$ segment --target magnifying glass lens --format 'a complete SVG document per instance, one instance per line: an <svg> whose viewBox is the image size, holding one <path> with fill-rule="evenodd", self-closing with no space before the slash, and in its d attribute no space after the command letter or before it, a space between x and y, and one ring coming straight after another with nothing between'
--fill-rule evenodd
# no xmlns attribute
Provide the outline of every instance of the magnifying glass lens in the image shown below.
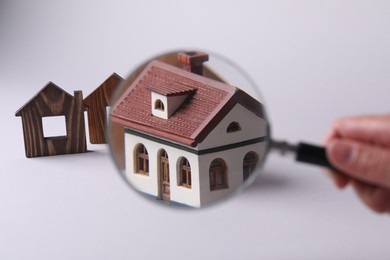
<svg viewBox="0 0 390 260"><path fill-rule="evenodd" d="M150 200L162 205L198 208L208 206L236 194L253 181L264 161L270 133L263 102L258 89L250 78L231 62L218 55L193 50L166 53L150 60L138 67L118 88L111 102L108 133L113 157L123 178L130 186Z"/></svg>

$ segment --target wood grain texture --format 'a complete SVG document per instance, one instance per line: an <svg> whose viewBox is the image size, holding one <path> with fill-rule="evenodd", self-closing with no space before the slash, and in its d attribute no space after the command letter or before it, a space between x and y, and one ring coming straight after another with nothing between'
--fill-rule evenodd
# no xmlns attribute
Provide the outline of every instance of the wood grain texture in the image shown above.
<svg viewBox="0 0 390 260"><path fill-rule="evenodd" d="M41 89L38 93L16 112L15 116L21 116L23 128L25 147L25 153L27 158L34 157L56 155L62 154L81 153L87 151L85 130L84 113L85 108L83 104L82 91L74 91L74 97L63 90L50 81L45 87ZM65 116L66 130L66 136L60 136L45 138L43 132L42 117L59 116Z"/></svg>
<svg viewBox="0 0 390 260"><path fill-rule="evenodd" d="M107 143L106 132L106 120L107 116L106 113L106 109L116 88L120 83L123 79L115 73L114 73L104 81L100 86L84 99L84 103L87 107L89 133L90 143L95 144L102 144Z"/></svg>

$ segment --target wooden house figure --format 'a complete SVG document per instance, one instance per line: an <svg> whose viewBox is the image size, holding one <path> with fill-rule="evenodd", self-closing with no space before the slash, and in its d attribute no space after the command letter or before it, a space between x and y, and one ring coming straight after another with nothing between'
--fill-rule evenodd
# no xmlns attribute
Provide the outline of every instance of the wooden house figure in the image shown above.
<svg viewBox="0 0 390 260"><path fill-rule="evenodd" d="M166 201L197 207L201 207L219 200L237 191L262 159L265 153L268 129L261 103L237 87L202 76L202 63L209 59L207 54L196 52L179 53L178 57L184 64L182 69L157 60L151 61L115 103L111 111L111 121L124 125L125 137L125 177L131 185L141 192Z"/></svg>
<svg viewBox="0 0 390 260"><path fill-rule="evenodd" d="M74 91L74 97L53 83L51 81L41 89L41 90L16 112L15 116L21 116L22 120L26 157L34 157L55 155L77 153L82 153L87 151L86 142L84 115L85 108L83 104L82 91ZM63 118L64 128L64 133L59 136L46 136L42 121L55 119L56 118Z"/></svg>
<svg viewBox="0 0 390 260"><path fill-rule="evenodd" d="M110 101L113 93L115 89L123 79L115 73L114 73L109 77L96 89L89 95L84 99L84 103L87 108L88 119L89 137L91 144L102 144L107 143L105 133L106 129L107 115L106 111Z"/></svg>

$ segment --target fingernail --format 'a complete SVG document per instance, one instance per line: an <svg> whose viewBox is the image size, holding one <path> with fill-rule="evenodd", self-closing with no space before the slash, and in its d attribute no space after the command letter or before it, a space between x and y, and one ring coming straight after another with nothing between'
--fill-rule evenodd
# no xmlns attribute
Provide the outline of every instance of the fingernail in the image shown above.
<svg viewBox="0 0 390 260"><path fill-rule="evenodd" d="M348 163L352 160L353 150L353 146L350 144L342 142L335 142L331 147L331 153L333 158L337 163L344 164Z"/></svg>

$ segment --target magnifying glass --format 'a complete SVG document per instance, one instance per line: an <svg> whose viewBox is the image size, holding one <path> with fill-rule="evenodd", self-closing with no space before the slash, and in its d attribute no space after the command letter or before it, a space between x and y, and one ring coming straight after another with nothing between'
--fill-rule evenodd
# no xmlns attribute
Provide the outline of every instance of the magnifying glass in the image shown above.
<svg viewBox="0 0 390 260"><path fill-rule="evenodd" d="M255 179L270 150L278 150L282 154L293 153L297 161L331 167L326 157L324 148L304 143L293 145L283 141L276 141L272 139L264 101L257 87L247 74L232 62L217 54L194 50L181 50L163 54L153 58L142 64L121 83L112 99L109 120L108 136L113 158L124 180L133 188L149 199L159 204L181 207L201 208L221 201L241 191Z"/></svg>

